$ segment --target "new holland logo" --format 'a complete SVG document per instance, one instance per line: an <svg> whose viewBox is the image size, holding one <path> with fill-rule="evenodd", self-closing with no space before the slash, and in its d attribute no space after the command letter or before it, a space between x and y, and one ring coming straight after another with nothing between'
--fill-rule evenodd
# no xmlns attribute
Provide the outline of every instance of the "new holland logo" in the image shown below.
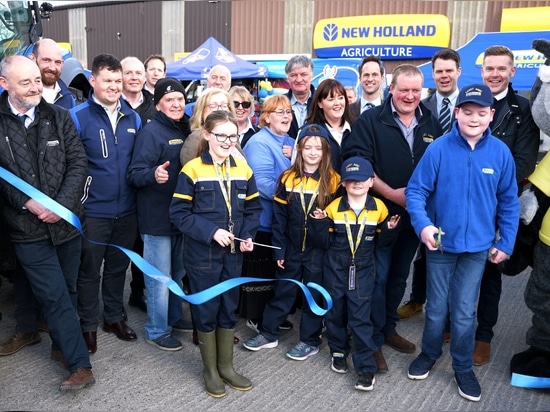
<svg viewBox="0 0 550 412"><path fill-rule="evenodd" d="M330 42L336 40L338 36L339 29L337 25L335 24L329 23L324 27L323 32L323 36L326 41Z"/></svg>

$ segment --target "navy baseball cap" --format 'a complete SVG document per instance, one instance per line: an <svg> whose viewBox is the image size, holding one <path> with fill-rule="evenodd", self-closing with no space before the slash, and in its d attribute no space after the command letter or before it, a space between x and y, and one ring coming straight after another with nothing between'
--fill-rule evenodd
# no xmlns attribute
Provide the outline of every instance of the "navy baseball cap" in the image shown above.
<svg viewBox="0 0 550 412"><path fill-rule="evenodd" d="M328 141L329 141L328 131L324 126L317 124L307 124L302 127L299 131L297 141L298 143L302 139L308 136L316 136L321 137Z"/></svg>
<svg viewBox="0 0 550 412"><path fill-rule="evenodd" d="M343 162L341 169L341 178L340 183L346 181L365 181L374 176L374 172L371 163L367 160L363 158L359 157L351 157Z"/></svg>
<svg viewBox="0 0 550 412"><path fill-rule="evenodd" d="M493 105L493 96L488 86L481 84L474 84L462 88L459 93L455 107L458 107L465 103L472 102L484 107L489 107Z"/></svg>

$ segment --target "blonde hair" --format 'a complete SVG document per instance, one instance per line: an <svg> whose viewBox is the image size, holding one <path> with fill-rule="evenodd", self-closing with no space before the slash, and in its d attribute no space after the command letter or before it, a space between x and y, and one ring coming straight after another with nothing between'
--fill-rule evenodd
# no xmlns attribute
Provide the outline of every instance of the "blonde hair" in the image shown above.
<svg viewBox="0 0 550 412"><path fill-rule="evenodd" d="M200 130L204 123L204 113L213 95L220 94L225 95L228 105L228 110L235 116L235 109L231 97L228 92L221 89L215 88L209 88L204 91L199 97L196 102L193 114L190 121L191 130Z"/></svg>

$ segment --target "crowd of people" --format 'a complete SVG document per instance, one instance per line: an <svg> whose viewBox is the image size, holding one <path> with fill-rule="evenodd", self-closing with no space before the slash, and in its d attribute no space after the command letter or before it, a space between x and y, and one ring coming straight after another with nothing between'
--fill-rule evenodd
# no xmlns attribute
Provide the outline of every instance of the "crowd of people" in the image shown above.
<svg viewBox="0 0 550 412"><path fill-rule="evenodd" d="M59 385L61 390L78 390L95 382L89 357L98 351L97 330L101 314L103 330L126 342L138 339L127 323L123 295L128 267L132 273L129 304L147 312L146 342L161 350L176 351L183 347L173 330L193 332L193 340L200 348L206 393L216 398L226 395L225 384L246 392L254 383L233 369L233 346L240 341L234 332L240 316L257 335L241 344L251 352L277 347L280 330L294 327L287 316L300 309L299 341L285 355L299 362L317 354L325 335L334 373L346 374L350 355L357 375L355 390L372 391L376 375L390 371L383 353L383 344L403 353L416 353L416 346L396 330L399 320L426 311L421 351L408 369L409 379L424 380L441 355L443 342L449 342L459 394L470 401L480 401L481 389L472 367L490 362L490 351L502 285L498 264L512 254L519 220L519 200L523 181L535 169L540 133L531 116L528 101L515 94L510 81L515 72L513 53L505 46L490 46L483 55L480 83L459 88L460 56L452 49L439 50L431 59L436 91L422 101L423 73L414 65L402 64L393 69L387 97L381 88L387 73L379 56L367 56L359 67L360 94L332 78L313 86L313 60L301 54L290 58L285 67L289 92L264 99L257 127L251 121L255 100L245 86L231 86L231 73L224 65L211 68L205 89L189 112L181 82L167 76L164 57L152 54L144 63L132 55L121 60L107 53L95 56L91 69L91 91L85 102L77 105L60 77L63 61L60 47L50 38L37 42L31 57L9 56L0 63L0 128L8 138L0 143L0 165L78 215L86 238L56 213L3 180L0 185L4 216L18 263L13 279L17 310L15 334L0 346L0 356L7 356L41 340L37 330L48 330L52 339L51 356L66 366L71 375ZM142 273L121 250L108 244L134 250L190 294L201 292L226 280L243 276L273 280L248 283L223 293L202 304L190 305L191 319L184 319L183 301L160 282ZM334 304L324 317L315 315L294 284L280 279L320 283L329 293ZM411 298L400 308L411 267L413 277ZM313 298L322 306L322 295L312 290Z"/></svg>

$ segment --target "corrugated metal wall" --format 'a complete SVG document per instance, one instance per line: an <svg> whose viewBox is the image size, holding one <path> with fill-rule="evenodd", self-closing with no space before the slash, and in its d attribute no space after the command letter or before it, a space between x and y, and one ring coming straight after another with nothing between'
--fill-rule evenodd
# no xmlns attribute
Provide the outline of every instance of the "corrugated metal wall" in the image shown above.
<svg viewBox="0 0 550 412"><path fill-rule="evenodd" d="M392 14L443 14L449 18L451 25L451 36L450 47L457 48L465 44L478 32L499 31L503 8L550 6L550 1L477 1L459 0L439 1L355 0L246 0L194 1L181 1L118 2L104 5L90 4L86 7L64 6L60 9L56 8L51 21L44 23L44 35L61 41L69 35L75 56L88 66L96 53L109 52L118 56L135 55L143 60L151 53L160 52L171 62L175 52L193 51L211 35L237 54L277 54L312 53L312 39L314 26L318 20L333 17ZM387 69L391 70L401 61L387 61ZM423 63L427 60L408 60L413 64Z"/></svg>
<svg viewBox="0 0 550 412"><path fill-rule="evenodd" d="M231 39L231 1L225 1L211 2L209 1L185 1L184 25L185 31L184 48L181 52L187 51L191 52L210 37L214 37L222 44L230 50L232 46ZM169 56L164 57L169 58Z"/></svg>
<svg viewBox="0 0 550 412"><path fill-rule="evenodd" d="M42 20L43 30L43 37L47 37L59 42L70 42L69 23L69 10L58 10L60 11L55 11L50 20Z"/></svg>

